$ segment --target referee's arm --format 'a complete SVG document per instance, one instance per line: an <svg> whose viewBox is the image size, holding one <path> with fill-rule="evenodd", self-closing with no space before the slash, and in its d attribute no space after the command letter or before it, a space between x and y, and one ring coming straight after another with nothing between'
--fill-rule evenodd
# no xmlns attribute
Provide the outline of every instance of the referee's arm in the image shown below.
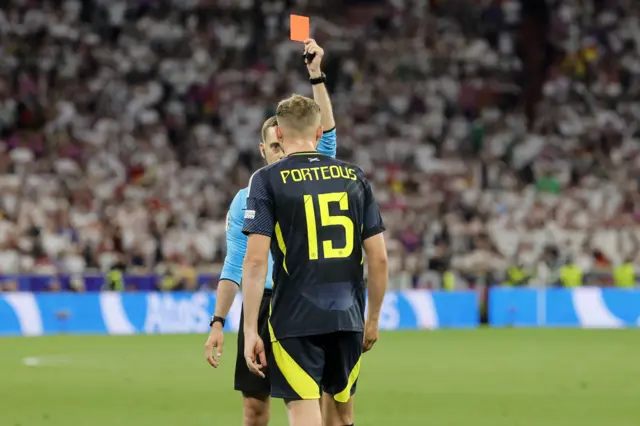
<svg viewBox="0 0 640 426"><path fill-rule="evenodd" d="M324 133L333 130L336 126L331 103L330 96L326 87L325 83L320 83L312 85L313 94L313 98L320 107L321 113L321 123ZM310 72L310 76L313 78L315 74ZM321 74L317 76L321 76Z"/></svg>
<svg viewBox="0 0 640 426"><path fill-rule="evenodd" d="M320 82L312 85L313 94L313 98L320 107L321 113L321 124L325 132L333 130L336 126L330 98L328 91L324 82ZM307 64L310 79L319 79L323 77L323 74L321 70L321 62L324 56L324 51L313 39L305 40L305 52L316 55L314 59L310 64Z"/></svg>
<svg viewBox="0 0 640 426"><path fill-rule="evenodd" d="M216 294L215 316L226 318L236 296L242 277L242 265L247 244L247 238L242 233L243 217L244 195L242 191L237 193L232 202L228 212L226 238L227 251Z"/></svg>
<svg viewBox="0 0 640 426"><path fill-rule="evenodd" d="M247 197L247 205L244 216L243 233L248 236L247 247L243 265L242 281L243 285L244 334L257 333L259 309L265 286L265 279L268 271L269 253L271 238L275 224L273 202L269 194L267 178L263 170L258 170L250 179Z"/></svg>

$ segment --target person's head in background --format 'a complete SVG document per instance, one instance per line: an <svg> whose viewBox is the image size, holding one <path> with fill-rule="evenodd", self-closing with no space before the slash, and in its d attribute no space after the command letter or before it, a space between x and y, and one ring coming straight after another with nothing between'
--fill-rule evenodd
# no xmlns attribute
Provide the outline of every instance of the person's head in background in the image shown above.
<svg viewBox="0 0 640 426"><path fill-rule="evenodd" d="M260 151L262 158L266 160L267 164L271 164L281 159L284 155L283 149L276 135L276 131L277 121L275 116L272 116L265 121L261 130L262 141L260 144Z"/></svg>
<svg viewBox="0 0 640 426"><path fill-rule="evenodd" d="M294 94L291 97L281 101L278 105L276 111L277 126L276 129L276 135L282 146L285 154L296 152L313 151L317 148L318 143L322 136L321 114L319 105L312 99L302 96Z"/></svg>

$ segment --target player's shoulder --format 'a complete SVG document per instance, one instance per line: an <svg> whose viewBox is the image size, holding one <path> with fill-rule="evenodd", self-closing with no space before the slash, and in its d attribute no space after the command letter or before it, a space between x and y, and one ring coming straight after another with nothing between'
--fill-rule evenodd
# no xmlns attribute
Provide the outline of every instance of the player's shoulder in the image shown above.
<svg viewBox="0 0 640 426"><path fill-rule="evenodd" d="M254 172L251 176L248 183L247 187L247 191L250 192L253 183L257 181L257 179L261 178L265 171L265 169L269 167L269 165L267 165L255 171Z"/></svg>
<svg viewBox="0 0 640 426"><path fill-rule="evenodd" d="M252 195L256 195L256 188L258 188L260 193L263 193L268 185L270 172L271 173L274 169L275 171L277 166L280 161L267 165L266 165L259 169L254 172L250 177L248 185L246 189L246 198Z"/></svg>
<svg viewBox="0 0 640 426"><path fill-rule="evenodd" d="M273 171L278 169L279 163L281 163L281 161L276 161L276 162L264 166L255 171L250 178L248 188L252 187L251 186L252 181L253 182L255 178L263 178Z"/></svg>

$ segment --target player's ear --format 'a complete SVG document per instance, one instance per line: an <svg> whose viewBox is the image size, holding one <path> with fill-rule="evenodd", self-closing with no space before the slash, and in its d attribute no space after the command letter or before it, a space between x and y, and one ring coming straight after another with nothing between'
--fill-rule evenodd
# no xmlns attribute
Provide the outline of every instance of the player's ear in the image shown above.
<svg viewBox="0 0 640 426"><path fill-rule="evenodd" d="M259 148L260 146L260 153L262 158L264 159L266 158L265 153L264 143L260 143Z"/></svg>
<svg viewBox="0 0 640 426"><path fill-rule="evenodd" d="M282 144L283 140L283 138L282 131L280 126L275 126L275 132L277 140Z"/></svg>
<svg viewBox="0 0 640 426"><path fill-rule="evenodd" d="M318 125L316 129L316 133L315 138L316 136L316 145L317 145L322 137L323 133L323 129L322 125Z"/></svg>

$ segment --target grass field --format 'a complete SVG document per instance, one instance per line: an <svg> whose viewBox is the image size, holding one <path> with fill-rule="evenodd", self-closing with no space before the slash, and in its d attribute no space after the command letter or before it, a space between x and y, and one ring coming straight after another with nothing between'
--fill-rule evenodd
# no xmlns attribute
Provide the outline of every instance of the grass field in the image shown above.
<svg viewBox="0 0 640 426"><path fill-rule="evenodd" d="M373 425L458 426L636 426L640 424L640 332L631 330L484 330L470 331L399 332L385 333L373 351L365 355L356 401L356 425L361 426ZM235 352L235 335L229 335L221 369L215 370L206 364L203 354L204 336L169 336L4 338L0 339L0 426L241 426L239 394L231 391ZM284 407L276 400L271 425L286 425Z"/></svg>

